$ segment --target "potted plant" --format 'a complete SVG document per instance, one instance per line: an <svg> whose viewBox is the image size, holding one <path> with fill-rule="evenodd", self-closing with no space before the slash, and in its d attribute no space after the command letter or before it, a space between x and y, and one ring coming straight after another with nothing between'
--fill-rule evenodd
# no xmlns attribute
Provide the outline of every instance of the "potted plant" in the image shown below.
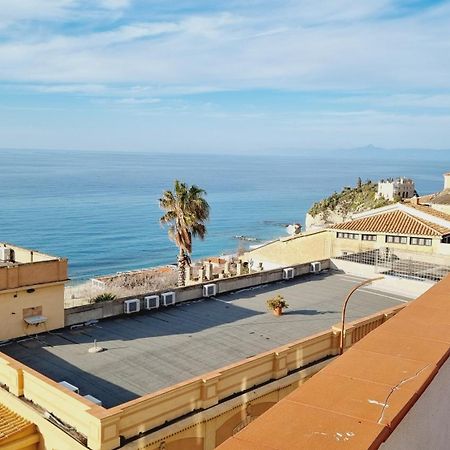
<svg viewBox="0 0 450 450"><path fill-rule="evenodd" d="M289 306L282 295L279 294L267 300L267 305L268 309L273 311L273 314L277 316L281 316L282 314L283 308L288 308Z"/></svg>

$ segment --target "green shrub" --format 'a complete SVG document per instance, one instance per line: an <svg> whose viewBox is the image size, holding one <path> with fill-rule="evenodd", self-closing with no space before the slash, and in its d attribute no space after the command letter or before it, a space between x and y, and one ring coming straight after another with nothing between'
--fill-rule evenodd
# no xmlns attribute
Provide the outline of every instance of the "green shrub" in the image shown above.
<svg viewBox="0 0 450 450"><path fill-rule="evenodd" d="M115 295L111 293L102 293L91 299L91 303L99 303L104 302L111 301L116 299L116 295Z"/></svg>
<svg viewBox="0 0 450 450"><path fill-rule="evenodd" d="M390 204L391 202L382 198L376 198L376 194L378 185L368 180L364 183L359 183L358 179L357 187L353 188L346 187L339 193L335 192L327 198L313 204L308 213L314 217L319 214L323 214L326 221L328 214L332 211L345 216L352 212L361 212L367 210L381 207Z"/></svg>
<svg viewBox="0 0 450 450"><path fill-rule="evenodd" d="M267 300L266 302L268 309L273 310L279 307L284 308L288 308L289 306L285 300L284 301L284 297L279 294Z"/></svg>

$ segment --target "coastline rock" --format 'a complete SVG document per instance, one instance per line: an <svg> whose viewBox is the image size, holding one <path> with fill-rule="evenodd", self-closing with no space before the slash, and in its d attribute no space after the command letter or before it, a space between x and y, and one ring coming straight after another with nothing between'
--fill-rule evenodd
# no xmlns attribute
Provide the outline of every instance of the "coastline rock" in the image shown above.
<svg viewBox="0 0 450 450"><path fill-rule="evenodd" d="M351 220L354 214L365 211L382 207L394 202L376 196L378 184L369 180L364 183L359 178L355 187L345 186L340 193L335 192L328 197L317 202L312 205L306 216L305 225L307 231L321 229L339 223Z"/></svg>
<svg viewBox="0 0 450 450"><path fill-rule="evenodd" d="M327 210L318 214L315 217L308 213L306 214L305 225L306 230L309 231L319 230L335 224L341 223L352 219L352 213L347 214L341 213L331 210Z"/></svg>

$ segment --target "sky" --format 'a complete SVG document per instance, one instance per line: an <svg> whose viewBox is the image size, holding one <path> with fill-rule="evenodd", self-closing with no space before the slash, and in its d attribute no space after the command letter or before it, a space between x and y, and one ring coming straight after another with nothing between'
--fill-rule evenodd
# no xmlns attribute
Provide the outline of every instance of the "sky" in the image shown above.
<svg viewBox="0 0 450 450"><path fill-rule="evenodd" d="M450 149L450 1L400 0L97 0L0 0L0 148L34 148L57 149L256 153L262 151L345 148L373 145L388 148L427 148Z"/></svg>

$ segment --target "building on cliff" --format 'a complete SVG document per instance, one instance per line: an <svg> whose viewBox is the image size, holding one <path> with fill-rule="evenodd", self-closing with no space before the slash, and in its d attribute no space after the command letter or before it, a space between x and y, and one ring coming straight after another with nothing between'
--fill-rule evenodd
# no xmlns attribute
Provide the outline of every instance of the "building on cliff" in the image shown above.
<svg viewBox="0 0 450 450"><path fill-rule="evenodd" d="M450 267L450 174L446 174L444 188L441 193L420 197L416 197L400 202L354 214L349 219L326 225L322 229L272 241L245 254L244 259L250 258L258 264L262 264L264 268L272 268L330 258L335 258L367 252L388 252L394 257L407 260L418 260L433 264L438 262L446 267Z"/></svg>
<svg viewBox="0 0 450 450"><path fill-rule="evenodd" d="M415 184L413 180L401 177L401 178L386 180L382 180L378 182L378 189L376 194L378 198L382 197L388 200L392 201L398 198L403 199L412 198L415 194Z"/></svg>

